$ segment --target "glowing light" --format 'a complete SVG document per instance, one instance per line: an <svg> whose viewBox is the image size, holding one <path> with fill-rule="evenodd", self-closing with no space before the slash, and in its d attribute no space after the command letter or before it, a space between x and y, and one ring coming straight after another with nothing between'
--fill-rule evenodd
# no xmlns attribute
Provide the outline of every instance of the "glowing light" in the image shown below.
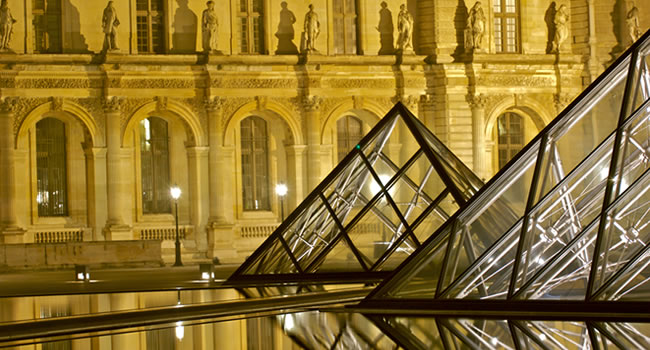
<svg viewBox="0 0 650 350"><path fill-rule="evenodd" d="M175 333L178 340L182 340L184 336L184 326L182 326L182 322L178 321L176 324Z"/></svg>
<svg viewBox="0 0 650 350"><path fill-rule="evenodd" d="M546 335L543 333L542 332L539 336L539 339L542 341L546 341Z"/></svg>
<svg viewBox="0 0 650 350"><path fill-rule="evenodd" d="M202 272L201 277L201 279L206 280L210 278L210 274L207 272Z"/></svg>
<svg viewBox="0 0 650 350"><path fill-rule="evenodd" d="M278 196L282 197L286 195L288 191L286 184L280 183L275 186L275 191Z"/></svg>
<svg viewBox="0 0 650 350"><path fill-rule="evenodd" d="M492 346L497 346L498 342L497 338L495 338L493 337L490 342Z"/></svg>
<svg viewBox="0 0 650 350"><path fill-rule="evenodd" d="M381 189L380 185L377 182L373 181L370 184L370 190L373 196L377 194ZM389 182L391 178L390 176L385 174L378 175L381 182L384 186Z"/></svg>
<svg viewBox="0 0 650 350"><path fill-rule="evenodd" d="M77 274L77 279L79 280L83 280L85 276L84 273L80 273L82 272L78 273Z"/></svg>
<svg viewBox="0 0 650 350"><path fill-rule="evenodd" d="M294 315L288 314L284 316L284 327L285 331L291 331L294 329L295 325L293 318L293 316Z"/></svg>
<svg viewBox="0 0 650 350"><path fill-rule="evenodd" d="M170 188L170 193L172 197L174 200L178 200L180 198L181 194L181 190L178 186L174 186Z"/></svg>

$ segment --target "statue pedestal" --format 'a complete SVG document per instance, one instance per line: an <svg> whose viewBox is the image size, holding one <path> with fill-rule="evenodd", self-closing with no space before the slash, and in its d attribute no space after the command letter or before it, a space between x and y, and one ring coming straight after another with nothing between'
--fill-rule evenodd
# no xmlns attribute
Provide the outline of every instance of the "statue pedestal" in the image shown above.
<svg viewBox="0 0 650 350"><path fill-rule="evenodd" d="M9 244L24 243L24 233L27 231L17 226L13 226L11 227L5 227L0 230L1 236L0 242L5 244Z"/></svg>

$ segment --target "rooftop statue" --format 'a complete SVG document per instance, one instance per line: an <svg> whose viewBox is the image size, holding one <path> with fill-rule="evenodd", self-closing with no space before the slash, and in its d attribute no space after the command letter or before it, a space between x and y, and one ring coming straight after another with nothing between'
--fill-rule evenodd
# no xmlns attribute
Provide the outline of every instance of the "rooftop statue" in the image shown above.
<svg viewBox="0 0 650 350"><path fill-rule="evenodd" d="M216 52L218 43L218 22L217 13L215 9L214 1L211 0L206 3L207 8L203 11L202 16L202 30L203 50L206 52Z"/></svg>
<svg viewBox="0 0 650 350"><path fill-rule="evenodd" d="M117 11L113 5L113 1L108 1L107 5L103 12L102 21L102 28L105 35L103 47L103 51L114 51L119 50L117 43L117 27L120 23L117 17Z"/></svg>
<svg viewBox="0 0 650 350"><path fill-rule="evenodd" d="M483 10L480 1L477 1L471 9L468 15L467 24L465 31L465 49L471 49L478 50L482 49L482 41L484 36L485 30L485 24L486 18Z"/></svg>
<svg viewBox="0 0 650 350"><path fill-rule="evenodd" d="M398 15L398 35L397 44L398 50L403 51L411 50L413 49L411 41L412 41L413 24L414 22L413 18L406 8L405 3L400 6L400 12Z"/></svg>
<svg viewBox="0 0 650 350"><path fill-rule="evenodd" d="M10 50L9 45L13 31L13 24L17 22L12 16L9 9L7 4L7 0L2 0L0 7L0 51L6 51Z"/></svg>
<svg viewBox="0 0 650 350"><path fill-rule="evenodd" d="M314 42L318 37L320 33L320 23L318 19L318 15L314 12L313 8L313 4L309 4L309 10L305 16L303 38L301 48L303 52L318 52L315 48Z"/></svg>

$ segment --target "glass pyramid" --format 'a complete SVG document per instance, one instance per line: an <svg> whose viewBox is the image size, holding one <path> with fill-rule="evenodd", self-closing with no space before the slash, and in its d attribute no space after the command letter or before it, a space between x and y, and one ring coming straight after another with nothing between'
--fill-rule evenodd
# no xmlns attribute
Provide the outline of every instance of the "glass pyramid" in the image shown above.
<svg viewBox="0 0 650 350"><path fill-rule="evenodd" d="M294 282L314 281L318 283L379 281L397 266L481 188L483 183L455 156L412 114L399 102L369 133L281 225L238 269L227 282L235 284L273 281L279 284Z"/></svg>
<svg viewBox="0 0 650 350"><path fill-rule="evenodd" d="M601 348L650 348L650 241L650 39L649 31L551 123L461 209L448 220L362 302L356 307L356 311L371 313L381 310L381 316L370 317L399 344L414 344L412 348ZM469 319L457 318L465 313Z"/></svg>

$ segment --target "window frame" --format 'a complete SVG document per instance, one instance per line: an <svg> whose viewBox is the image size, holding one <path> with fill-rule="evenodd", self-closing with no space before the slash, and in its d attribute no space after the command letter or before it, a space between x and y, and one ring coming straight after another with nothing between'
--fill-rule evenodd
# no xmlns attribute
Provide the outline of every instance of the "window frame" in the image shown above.
<svg viewBox="0 0 650 350"><path fill-rule="evenodd" d="M359 9L360 5L358 0L332 0L332 15L333 53L336 55L360 55L361 50L360 45L360 18ZM351 17L353 17L353 21L355 25L354 32L354 52L348 52L347 48L348 41L347 34L349 33L345 20ZM338 52L337 44L339 31L337 30L342 28L343 42L342 52ZM355 10L354 14L346 12L348 2L354 3ZM344 12L337 12L335 2L339 1ZM336 19L342 19L342 26L336 26Z"/></svg>
<svg viewBox="0 0 650 350"><path fill-rule="evenodd" d="M266 54L267 52L266 46L267 42L266 33L266 25L267 21L266 14L266 1L262 0L236 0L234 8L237 20L235 25L238 27L239 39L236 43L240 54ZM259 26L259 31L258 35L259 39L259 48L255 49L255 38L254 23L256 19L261 19ZM257 12L253 10L255 1L259 1L261 12ZM242 27L242 22L245 18L247 29L245 33ZM246 4L246 11L241 11L241 6L244 1ZM246 48L244 49L242 42L244 36L246 39Z"/></svg>
<svg viewBox="0 0 650 350"><path fill-rule="evenodd" d="M241 194L242 212L269 212L273 209L272 200L271 185L270 143L269 122L263 117L256 115L251 115L242 119L239 123L239 161L241 172ZM264 148L262 152L265 165L265 173L263 177L266 179L265 183L260 185L262 188L258 188L256 180L261 176L257 174L257 165L255 161L256 157L255 142L256 136L253 130L256 130L251 126L252 131L249 143L250 147L245 147L246 138L244 134L244 122L249 121L253 122L258 119L264 123L265 131L264 136ZM251 191L253 202L259 199L258 192L265 192L265 198L260 198L265 201L256 208L247 208L247 191ZM252 172L250 176L252 180L252 188L247 190L245 178L248 174L245 174L247 167L244 161L244 155L249 152L251 163L250 168Z"/></svg>
<svg viewBox="0 0 650 350"><path fill-rule="evenodd" d="M166 119L159 116L149 116L142 119L138 124L138 138L136 143L138 146L138 187L138 199L141 214L144 216L165 215L163 216L172 215L172 210L171 199L169 196L169 189L172 184L171 173L171 138L170 133L171 125ZM142 133L143 121L151 118L154 118L165 123L166 129L166 143L167 177L168 183L166 187L156 189L156 178L155 153L156 149L153 146L151 150L152 172L152 182L154 197L158 194L166 194L166 201L168 202L169 208L165 208L165 210L160 210L160 208L156 208L151 212L145 211L145 201L143 197L144 190L143 163L143 155L142 144L143 146ZM158 202L164 202L165 198L161 199L153 199L154 207L156 207Z"/></svg>
<svg viewBox="0 0 650 350"><path fill-rule="evenodd" d="M521 53L521 18L520 14L521 8L518 0L514 0L515 10L514 12L505 12L507 0L495 0L492 4L492 11L493 17L492 24L492 28L494 32L494 45L495 53L504 54L516 54ZM507 19L514 19L515 23L514 38L515 42L513 51L507 51ZM500 30L497 30L496 22L498 18L500 21ZM498 3L502 11L498 12L496 11L495 6ZM498 43L497 37L500 37L500 43Z"/></svg>
<svg viewBox="0 0 650 350"><path fill-rule="evenodd" d="M336 140L336 165L340 162L364 136L364 125L363 120L351 114L347 114L336 120L335 128ZM355 143L353 145L349 143L353 140L353 135L350 134L350 121L352 120L358 123L359 127L359 132L358 136L357 141L351 143ZM342 134L339 129L339 123L344 120L345 127L344 131L344 135L345 145L342 145L340 136Z"/></svg>
<svg viewBox="0 0 650 350"><path fill-rule="evenodd" d="M166 0L143 0L147 2L147 10L138 10L137 7L138 0L133 0L135 18L133 24L134 35L136 52L139 54L164 54L168 52L168 45L167 34L168 30L167 21L168 5ZM140 32L138 26L138 17L146 17L146 24L147 28L146 33L146 42L147 50L140 50ZM152 20L155 16L160 18L160 23L159 42L160 48L157 52L153 40ZM160 3L161 10L151 10L153 1L158 1Z"/></svg>
<svg viewBox="0 0 650 350"><path fill-rule="evenodd" d="M497 170L501 169L504 166L525 146L525 116L512 111L505 111L499 115L496 120L496 130ZM512 138L511 127L512 127L511 118L512 114L513 115L519 118L519 126L520 124L519 133L520 143L512 143ZM505 144L501 142L500 129L500 122L501 118L505 118L506 131L505 136L509 140ZM501 156L501 151L507 151L509 156L508 159L502 161Z"/></svg>
<svg viewBox="0 0 650 350"><path fill-rule="evenodd" d="M70 198L68 179L68 172L69 168L68 159L68 149L69 129L64 121L54 117L50 116L38 120L34 126L35 134L34 145L35 154L36 188L36 213L39 218L47 218L68 217L70 210L69 196ZM39 152L38 147L39 143L38 124L51 119L51 120L61 124L63 137L62 141L63 147L61 158L62 157L63 179L59 181L62 185L63 197L63 211L60 213L54 213L50 212L46 213L41 213L41 206L38 200L39 190L39 184L40 179L39 175L41 167L39 167ZM48 167L48 174L52 169L54 167ZM48 185L48 194L51 192ZM52 158L49 156L45 158ZM51 131L48 127L47 129Z"/></svg>
<svg viewBox="0 0 650 350"><path fill-rule="evenodd" d="M44 8L43 10L37 9L34 8L34 0L29 1L31 17L31 30L32 42L31 49L33 53L44 54L63 53L64 47L63 43L64 41L64 30L63 32L64 24L64 14L62 0L43 0ZM49 35L45 36L50 32L47 30L41 31L44 36L44 42L42 47L37 46L37 30L34 22L37 16L41 16L47 18L48 11L46 11L49 2L58 3L58 12L51 14L55 18L57 18L58 30L59 39L57 48L52 48L49 44ZM45 28L47 29L49 23L46 19Z"/></svg>

